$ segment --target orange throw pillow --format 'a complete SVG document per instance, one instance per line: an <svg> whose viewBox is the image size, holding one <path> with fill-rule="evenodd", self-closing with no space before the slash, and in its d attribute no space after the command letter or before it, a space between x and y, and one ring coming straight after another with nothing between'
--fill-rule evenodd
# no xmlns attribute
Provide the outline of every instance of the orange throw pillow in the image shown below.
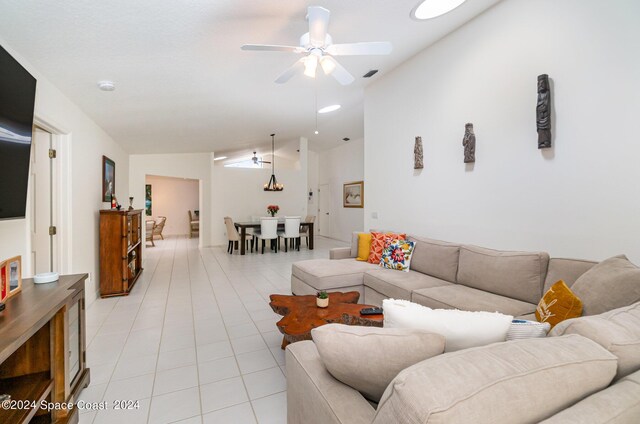
<svg viewBox="0 0 640 424"><path fill-rule="evenodd" d="M576 318L581 316L583 307L582 302L570 289L563 280L559 280L548 290L540 301L535 312L536 319L540 322L546 322L550 324L552 328L561 321L572 318Z"/></svg>
<svg viewBox="0 0 640 424"><path fill-rule="evenodd" d="M398 239L402 240L406 240L406 234L387 233L371 232L371 246L367 262L374 264L379 264L381 260L383 250L394 240Z"/></svg>

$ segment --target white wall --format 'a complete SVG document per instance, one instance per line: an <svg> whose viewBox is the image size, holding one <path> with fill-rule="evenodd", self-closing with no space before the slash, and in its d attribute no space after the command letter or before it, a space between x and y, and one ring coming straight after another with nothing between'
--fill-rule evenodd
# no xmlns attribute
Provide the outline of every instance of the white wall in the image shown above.
<svg viewBox="0 0 640 424"><path fill-rule="evenodd" d="M640 197L639 172L640 143L635 137L640 105L640 27L640 2L629 0L606 2L595 0L505 0L368 87L365 94L365 227L393 228L447 240L475 243L495 248L547 250L551 255L602 259L623 252L640 265ZM552 81L554 149L538 151L535 115L537 74L548 73ZM462 138L466 121L474 123L477 140L476 164L472 169L463 163ZM413 171L413 143L416 135L422 135L426 166L422 172Z"/></svg>
<svg viewBox="0 0 640 424"><path fill-rule="evenodd" d="M146 176L149 175L199 180L200 227L199 236L199 246L211 246L212 186L211 182L212 174L213 152L209 153L177 154L162 154L130 155L130 183L129 190L134 199L134 207L138 209L144 209ZM152 212L156 215L156 211Z"/></svg>
<svg viewBox="0 0 640 424"><path fill-rule="evenodd" d="M199 181L189 179L152 176L146 176L146 184L152 184L152 217L165 216L167 219L163 231L163 235L189 235L190 229L188 211L199 210Z"/></svg>
<svg viewBox="0 0 640 424"><path fill-rule="evenodd" d="M64 131L67 135L68 146L66 150L59 150L58 160L64 161L69 164L67 171L70 175L71 184L68 203L62 206L62 212L66 214L66 221L72 224L70 228L58 228L59 233L65 232L69 235L67 242L69 260L64 265L61 271L67 273L90 273L92 277L86 288L87 302L93 301L98 290L97 279L99 272L99 209L109 206L102 203L102 155L106 155L116 162L116 194L121 203L125 204L128 196L128 155L122 148L37 70L6 43L0 39L0 44L38 80L35 110L36 118ZM23 264L29 264L30 248L28 220L0 221L0 259L19 254L23 257ZM25 276L30 276L30 270L25 267Z"/></svg>
<svg viewBox="0 0 640 424"><path fill-rule="evenodd" d="M352 231L364 231L364 209L358 208L344 208L342 197L344 183L364 180L364 139L356 139L319 154L319 174L318 181L319 185L329 184L331 191L331 227L328 232L329 237L345 241L350 241ZM369 182L365 180L364 191L364 203L366 208L368 200Z"/></svg>
<svg viewBox="0 0 640 424"><path fill-rule="evenodd" d="M300 141L300 160L297 169L279 169L277 159L275 172L278 182L284 184L284 190L280 192L267 192L263 191L263 185L267 183L271 174L271 168L255 169L229 168L216 163L213 169L213 197L212 240L214 245L223 245L228 241L224 224L224 216L230 216L235 222L251 220L251 216L267 216L266 207L271 204L276 204L281 208L277 216L300 216L304 218L307 214L308 181L307 160L307 140L303 138Z"/></svg>

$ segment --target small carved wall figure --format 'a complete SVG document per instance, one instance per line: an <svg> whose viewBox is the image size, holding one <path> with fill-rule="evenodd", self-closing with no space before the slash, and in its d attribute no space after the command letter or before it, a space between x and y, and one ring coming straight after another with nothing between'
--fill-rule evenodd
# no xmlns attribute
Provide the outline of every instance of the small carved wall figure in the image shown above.
<svg viewBox="0 0 640 424"><path fill-rule="evenodd" d="M536 111L536 120L538 136L538 147L539 149L551 147L551 102L550 104L551 97L549 81L547 73L537 76L538 80L537 91L538 93Z"/></svg>
<svg viewBox="0 0 640 424"><path fill-rule="evenodd" d="M423 149L422 140L420 136L416 136L415 138L414 153L414 169L423 169L424 165L423 164Z"/></svg>
<svg viewBox="0 0 640 424"><path fill-rule="evenodd" d="M472 123L467 123L465 126L465 132L462 143L464 147L464 163L471 163L475 162L475 155L476 139Z"/></svg>

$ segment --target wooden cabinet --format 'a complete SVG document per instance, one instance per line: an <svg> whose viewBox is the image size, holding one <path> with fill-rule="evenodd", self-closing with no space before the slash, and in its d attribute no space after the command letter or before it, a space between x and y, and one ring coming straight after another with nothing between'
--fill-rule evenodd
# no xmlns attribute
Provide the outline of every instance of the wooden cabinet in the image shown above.
<svg viewBox="0 0 640 424"><path fill-rule="evenodd" d="M0 406L0 423L22 424L52 423L61 424L78 422L78 412L75 407L58 409L42 407L42 405L64 404L69 405L78 401L81 390L89 384L89 370L86 366L85 318L84 285L87 275L61 276L58 282L39 285L35 285L31 279L24 279L22 292L6 301L6 310L0 312L0 393L11 396L10 408Z"/></svg>
<svg viewBox="0 0 640 424"><path fill-rule="evenodd" d="M100 210L100 293L101 297L128 295L142 271L142 210L119 211L115 210Z"/></svg>

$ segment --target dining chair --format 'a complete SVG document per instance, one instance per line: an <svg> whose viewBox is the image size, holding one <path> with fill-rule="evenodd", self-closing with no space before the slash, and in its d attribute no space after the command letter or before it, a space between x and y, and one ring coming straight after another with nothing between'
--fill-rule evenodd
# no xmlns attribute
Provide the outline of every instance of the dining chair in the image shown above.
<svg viewBox="0 0 640 424"><path fill-rule="evenodd" d="M262 254L264 254L265 244L265 240L276 240L275 247L276 254L278 250L278 235L277 231L278 223L278 218L274 217L260 217L260 234L256 234L256 238L262 241Z"/></svg>
<svg viewBox="0 0 640 424"><path fill-rule="evenodd" d="M288 252L288 241L290 240L295 242L295 246L299 251L300 243L300 226L301 216L285 216L284 231L278 231L278 246L279 244L279 238L282 237L285 243L285 252Z"/></svg>
<svg viewBox="0 0 640 424"><path fill-rule="evenodd" d="M300 238L305 237L306 239L306 244L308 248L309 242L309 227L307 226L300 226ZM307 215L304 221L302 222L309 223L314 223L315 221L315 216L313 215Z"/></svg>
<svg viewBox="0 0 640 424"><path fill-rule="evenodd" d="M224 217L224 223L225 223L228 240L228 247L227 252L232 255L235 245L240 242L240 236L233 222L232 218L228 217ZM251 238L251 250L253 250L253 245L254 241ZM248 248L248 241L249 240L245 239L245 243L247 243L244 248Z"/></svg>

